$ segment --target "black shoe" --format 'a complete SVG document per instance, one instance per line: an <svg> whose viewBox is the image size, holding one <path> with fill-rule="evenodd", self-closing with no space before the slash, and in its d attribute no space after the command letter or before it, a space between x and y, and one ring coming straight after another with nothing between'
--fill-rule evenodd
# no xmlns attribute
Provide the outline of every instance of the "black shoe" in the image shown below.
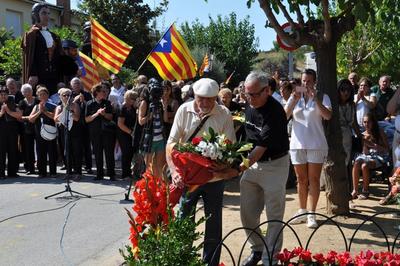
<svg viewBox="0 0 400 266"><path fill-rule="evenodd" d="M89 174L93 174L93 173L92 169L86 169L86 173Z"/></svg>
<svg viewBox="0 0 400 266"><path fill-rule="evenodd" d="M67 169L65 165L61 167L60 170L66 170Z"/></svg>
<svg viewBox="0 0 400 266"><path fill-rule="evenodd" d="M258 251L253 251L250 255L250 256L245 259L241 265L242 266L256 266L259 261L261 261L262 257L262 252Z"/></svg>
<svg viewBox="0 0 400 266"><path fill-rule="evenodd" d="M102 180L105 178L102 176L97 176L92 180L99 181L97 180Z"/></svg>
<svg viewBox="0 0 400 266"><path fill-rule="evenodd" d="M26 175L32 175L36 174L34 170L30 171L28 171L27 170Z"/></svg>

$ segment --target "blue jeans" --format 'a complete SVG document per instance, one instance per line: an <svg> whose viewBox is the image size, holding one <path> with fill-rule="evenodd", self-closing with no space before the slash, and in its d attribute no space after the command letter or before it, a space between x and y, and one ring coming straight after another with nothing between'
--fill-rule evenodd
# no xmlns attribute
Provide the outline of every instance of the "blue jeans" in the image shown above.
<svg viewBox="0 0 400 266"><path fill-rule="evenodd" d="M205 223L204 245L203 252L203 261L207 263L208 265L217 266L219 263L221 248L216 249L222 238L222 208L224 187L225 183L222 179L221 181L207 183L199 187L193 192L185 194L181 199L181 207L182 215L185 217L189 216L195 214L196 210L196 206L200 196L203 198L205 217L208 218Z"/></svg>

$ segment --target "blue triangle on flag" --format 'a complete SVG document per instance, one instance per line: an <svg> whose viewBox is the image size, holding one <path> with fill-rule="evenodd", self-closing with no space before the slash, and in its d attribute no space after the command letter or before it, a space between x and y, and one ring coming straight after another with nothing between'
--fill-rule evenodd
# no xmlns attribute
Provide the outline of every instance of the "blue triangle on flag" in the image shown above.
<svg viewBox="0 0 400 266"><path fill-rule="evenodd" d="M163 38L162 38L154 49L153 51L155 52L170 53L172 49L171 36L171 28L164 34Z"/></svg>

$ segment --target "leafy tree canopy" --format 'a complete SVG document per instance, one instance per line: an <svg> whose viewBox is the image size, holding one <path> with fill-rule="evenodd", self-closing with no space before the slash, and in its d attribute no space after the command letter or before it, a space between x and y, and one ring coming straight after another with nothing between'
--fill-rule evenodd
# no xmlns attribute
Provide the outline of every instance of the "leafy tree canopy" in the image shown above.
<svg viewBox="0 0 400 266"><path fill-rule="evenodd" d="M338 46L338 52L337 56L338 64L338 75L345 78L350 71L355 71L361 76L367 76L377 81L381 75L386 74L390 75L396 80L400 80L400 74L398 70L400 67L400 55L397 48L400 47L400 32L397 27L400 23L400 1L393 1L384 0L379 2L375 1L370 3L376 15L368 17L366 23L358 22L354 30L345 34Z"/></svg>
<svg viewBox="0 0 400 266"><path fill-rule="evenodd" d="M234 70L235 72L232 78L231 84L235 84L244 79L251 69L253 62L257 55L258 39L254 37L255 27L249 21L248 17L238 22L236 14L232 13L226 17L218 16L215 20L210 17L209 25L204 26L197 20L190 25L186 22L181 27L181 34L191 49L198 46L208 47L209 51L225 64L225 72L226 76L230 75Z"/></svg>

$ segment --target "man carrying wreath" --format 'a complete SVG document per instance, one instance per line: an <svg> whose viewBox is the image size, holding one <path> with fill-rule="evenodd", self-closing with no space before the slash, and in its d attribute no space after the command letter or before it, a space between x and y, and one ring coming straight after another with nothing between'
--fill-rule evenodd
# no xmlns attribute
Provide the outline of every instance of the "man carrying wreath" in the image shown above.
<svg viewBox="0 0 400 266"><path fill-rule="evenodd" d="M170 169L173 181L175 185L182 188L184 185L182 178L177 172L171 158L171 152L176 144L189 142L192 138L201 136L211 128L218 134L225 134L230 141L235 142L236 140L233 122L230 112L225 106L219 105L216 102L219 89L217 82L208 78L202 78L193 84L195 99L180 106L176 113L167 144L166 151L168 165ZM218 265L221 249L217 247L222 238L222 209L224 185L224 181L220 173L221 167L216 165L212 170L214 178L210 180L193 191L184 194L181 199L181 210L183 216L194 215L199 198L202 197L204 204L204 211L207 218L205 226L205 234L203 256L203 261L209 265Z"/></svg>
<svg viewBox="0 0 400 266"><path fill-rule="evenodd" d="M250 105L245 111L245 128L248 141L252 143L254 148L248 156L249 162L248 166L241 164L239 171L245 171L240 182L240 210L242 223L245 228L256 229L256 233L250 230L246 231L251 246L252 252L242 265L249 266L256 265L262 259L264 265L270 265L270 260L275 264L273 255L279 252L282 246L283 236L281 232L282 224L277 222L268 223L267 233L265 240L269 253L265 249L259 226L261 213L265 207L268 221L277 220L282 221L285 208L286 183L289 169L289 158L288 153L289 145L286 114L281 104L270 95L269 79L264 72L250 72L245 81L245 94Z"/></svg>

